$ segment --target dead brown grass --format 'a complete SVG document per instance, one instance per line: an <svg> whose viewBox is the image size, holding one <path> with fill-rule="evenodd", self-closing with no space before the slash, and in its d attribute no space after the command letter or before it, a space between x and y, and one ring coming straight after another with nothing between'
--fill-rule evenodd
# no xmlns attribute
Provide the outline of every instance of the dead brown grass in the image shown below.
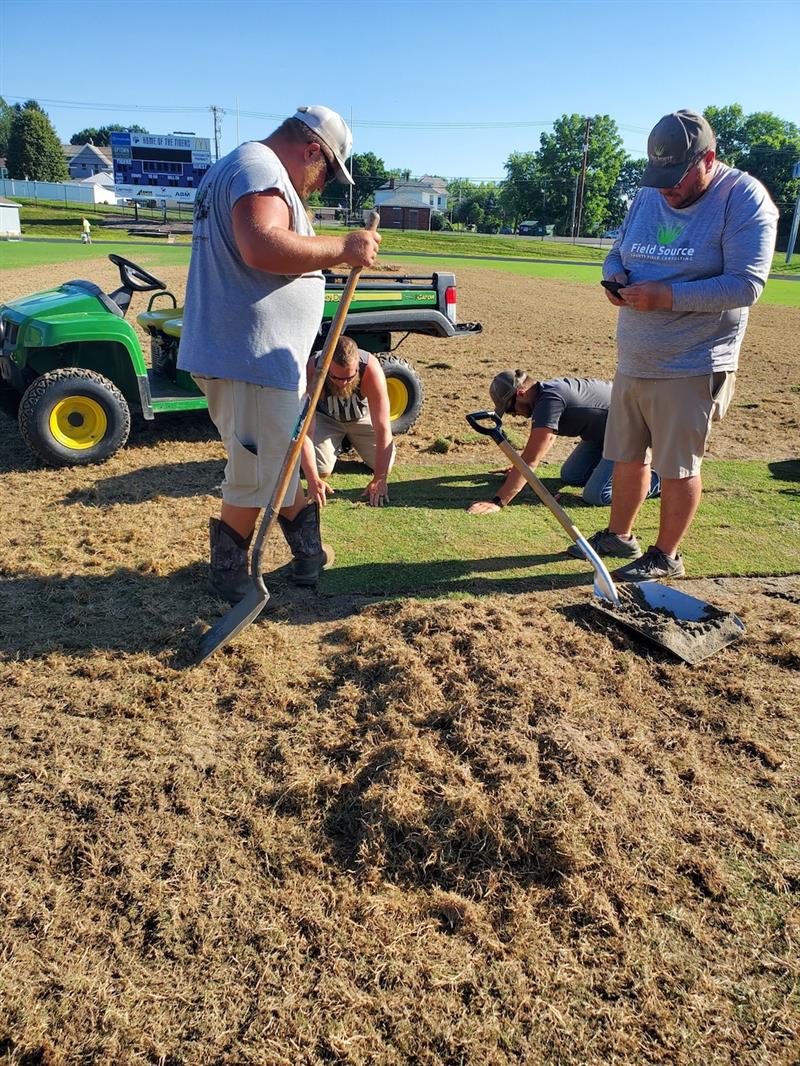
<svg viewBox="0 0 800 1066"><path fill-rule="evenodd" d="M655 1063L787 1065L800 1058L800 578L688 582L683 587L741 615L748 628L743 641L690 670L588 613L586 589L422 602L331 601L271 583L281 606L200 668L188 668L199 623L215 619L220 607L204 593L205 526L221 471L221 451L202 425L176 421L144 433L107 465L87 471L40 469L22 452L13 420L0 416L4 553L0 562L0 726L3 738L0 805L0 1054L10 1064L378 1064ZM287 559L276 545L267 565Z"/></svg>

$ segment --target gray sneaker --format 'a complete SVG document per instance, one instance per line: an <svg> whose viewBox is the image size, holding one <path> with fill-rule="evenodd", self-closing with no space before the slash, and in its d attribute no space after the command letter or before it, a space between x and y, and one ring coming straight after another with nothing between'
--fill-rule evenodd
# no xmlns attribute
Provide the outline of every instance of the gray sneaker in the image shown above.
<svg viewBox="0 0 800 1066"><path fill-rule="evenodd" d="M619 568L613 572L613 578L622 582L634 582L664 578L676 578L685 576L683 560L680 554L674 559L654 546L650 546L645 554L639 559L631 562Z"/></svg>
<svg viewBox="0 0 800 1066"><path fill-rule="evenodd" d="M587 538L588 542L600 556L610 556L633 559L637 559L643 554L636 538L632 534L628 540L606 529L598 532ZM578 544L573 544L566 550L568 555L580 559L584 559L584 555Z"/></svg>

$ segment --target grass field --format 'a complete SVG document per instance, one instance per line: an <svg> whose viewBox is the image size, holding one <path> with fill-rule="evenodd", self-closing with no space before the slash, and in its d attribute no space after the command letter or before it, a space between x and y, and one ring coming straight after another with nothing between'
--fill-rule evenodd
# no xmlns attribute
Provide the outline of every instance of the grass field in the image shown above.
<svg viewBox="0 0 800 1066"><path fill-rule="evenodd" d="M424 253L448 258L473 257L548 259L602 263L612 242L606 240L602 248L558 241L456 232L407 232L385 231L383 252ZM79 239L80 221L84 214L92 220L94 240L141 244L155 243L149 237L128 237L126 230L105 230L101 224L103 217L120 215L120 209L110 205L79 205L24 201L21 216L24 236ZM784 253L775 252L772 272L800 276L800 256L790 265L786 266ZM140 208L140 219L160 220L161 212ZM173 211L167 213L170 220L187 221L188 211ZM340 234L342 228L318 226L318 233ZM189 236L178 234L176 238L177 243L190 243ZM129 207L123 210L129 215L131 227L136 223Z"/></svg>
<svg viewBox="0 0 800 1066"><path fill-rule="evenodd" d="M143 239L136 241L120 241L112 248L105 244L82 245L77 239L74 244L9 242L0 245L0 270L79 260L89 263L106 257L111 250L145 266L188 264L190 253L188 245L165 245L152 240ZM521 276L551 278L595 285L599 282L601 255L596 266L570 262L566 255L563 263L509 261L498 258L491 261L478 261L442 255L434 258L415 258L404 253L399 262L406 269L416 268L427 273L437 269L457 270L460 265L480 266ZM800 308L800 284L793 281L772 278L760 300L765 303ZM398 250L393 234L382 244L382 259L387 260Z"/></svg>

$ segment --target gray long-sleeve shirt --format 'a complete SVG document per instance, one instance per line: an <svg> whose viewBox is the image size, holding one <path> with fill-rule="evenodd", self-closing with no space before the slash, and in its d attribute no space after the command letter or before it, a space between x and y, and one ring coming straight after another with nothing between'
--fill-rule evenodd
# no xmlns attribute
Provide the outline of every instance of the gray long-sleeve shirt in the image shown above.
<svg viewBox="0 0 800 1066"><path fill-rule="evenodd" d="M603 265L604 278L626 271L629 285L647 280L672 284L673 310L644 312L620 307L617 327L618 369L629 376L651 378L686 377L736 369L748 317L748 307L759 298L770 269L775 241L778 213L764 186L751 176L719 162L708 189L694 204L682 209L671 208L657 189L640 188L626 216L619 239L615 242Z"/></svg>

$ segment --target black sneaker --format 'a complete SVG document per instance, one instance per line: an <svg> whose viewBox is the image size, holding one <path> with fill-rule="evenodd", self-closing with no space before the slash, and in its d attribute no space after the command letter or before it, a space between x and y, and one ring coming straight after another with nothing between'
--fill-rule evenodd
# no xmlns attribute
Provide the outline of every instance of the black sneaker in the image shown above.
<svg viewBox="0 0 800 1066"><path fill-rule="evenodd" d="M623 582L634 582L664 578L676 578L685 576L683 560L680 554L673 558L654 546L650 546L645 554L641 558L624 565L613 572L613 578Z"/></svg>
<svg viewBox="0 0 800 1066"><path fill-rule="evenodd" d="M610 556L633 559L637 559L643 554L636 537L632 535L626 539L606 529L597 532L587 539L589 544L599 556ZM566 550L568 555L583 560L584 555L578 544L574 544Z"/></svg>

